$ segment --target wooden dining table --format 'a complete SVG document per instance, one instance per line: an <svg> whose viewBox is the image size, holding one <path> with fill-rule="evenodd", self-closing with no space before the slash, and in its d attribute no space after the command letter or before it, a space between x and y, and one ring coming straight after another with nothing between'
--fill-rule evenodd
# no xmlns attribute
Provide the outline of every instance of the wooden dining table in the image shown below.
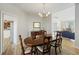
<svg viewBox="0 0 79 59"><path fill-rule="evenodd" d="M44 44L43 39L38 38L40 39L33 39L30 37L27 39L26 37L24 40L25 45L32 47L32 46L36 46L43 45ZM46 37L44 38L47 38L47 40L45 40L45 43L48 43L48 39L50 41L52 39L52 35L48 34L44 36Z"/></svg>
<svg viewBox="0 0 79 59"><path fill-rule="evenodd" d="M44 41L46 42L43 42L44 39L39 39L41 38L37 39L32 39L30 36L27 40L25 37L24 41L25 45L33 48L32 49L32 50L31 51L35 53L36 52L32 51L34 48L35 50L37 45L38 46L42 45L46 43L48 43L48 41L51 41L52 37L52 35L51 34L48 34L44 36L46 37L44 38L48 39Z"/></svg>

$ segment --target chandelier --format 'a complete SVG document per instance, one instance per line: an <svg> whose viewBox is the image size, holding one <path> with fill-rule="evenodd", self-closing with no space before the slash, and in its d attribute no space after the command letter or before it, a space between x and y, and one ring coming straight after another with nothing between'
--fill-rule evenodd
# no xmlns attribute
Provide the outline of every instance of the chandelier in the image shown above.
<svg viewBox="0 0 79 59"><path fill-rule="evenodd" d="M46 9L46 4L44 2L42 5L43 7L42 12L40 12L37 14L41 17L48 17L50 14L49 10L48 13Z"/></svg>

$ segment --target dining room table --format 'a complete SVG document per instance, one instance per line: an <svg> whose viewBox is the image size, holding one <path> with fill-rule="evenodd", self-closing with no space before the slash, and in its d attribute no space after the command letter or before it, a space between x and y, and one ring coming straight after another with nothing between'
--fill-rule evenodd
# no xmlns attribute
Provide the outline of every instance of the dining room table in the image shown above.
<svg viewBox="0 0 79 59"><path fill-rule="evenodd" d="M36 54L36 46L38 46L48 43L49 40L51 43L52 39L52 35L50 34L46 34L48 35L44 35L45 38L46 39L44 43L43 41L44 39L39 39L41 38L37 39L32 39L32 37L29 37L29 39L27 39L25 37L24 41L25 45L31 47L32 48L31 51L32 54Z"/></svg>

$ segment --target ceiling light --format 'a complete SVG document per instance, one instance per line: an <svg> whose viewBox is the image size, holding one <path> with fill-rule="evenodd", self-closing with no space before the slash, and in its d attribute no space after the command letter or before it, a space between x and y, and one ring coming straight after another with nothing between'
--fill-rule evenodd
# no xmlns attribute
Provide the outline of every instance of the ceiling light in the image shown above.
<svg viewBox="0 0 79 59"><path fill-rule="evenodd" d="M43 7L42 12L40 12L37 14L41 17L48 17L50 14L49 10L48 13L46 9L46 4L44 2L42 5Z"/></svg>
<svg viewBox="0 0 79 59"><path fill-rule="evenodd" d="M41 17L42 17L44 16L40 13L37 14Z"/></svg>
<svg viewBox="0 0 79 59"><path fill-rule="evenodd" d="M50 15L50 12L49 12L45 15L48 16Z"/></svg>

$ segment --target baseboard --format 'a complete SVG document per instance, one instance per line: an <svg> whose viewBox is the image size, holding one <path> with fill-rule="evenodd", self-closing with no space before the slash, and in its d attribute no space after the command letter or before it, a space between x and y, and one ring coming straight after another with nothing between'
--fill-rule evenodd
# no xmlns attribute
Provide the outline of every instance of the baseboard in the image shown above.
<svg viewBox="0 0 79 59"><path fill-rule="evenodd" d="M75 42L75 40L71 39L70 40L70 41Z"/></svg>
<svg viewBox="0 0 79 59"><path fill-rule="evenodd" d="M79 47L76 46L75 48L79 49Z"/></svg>

